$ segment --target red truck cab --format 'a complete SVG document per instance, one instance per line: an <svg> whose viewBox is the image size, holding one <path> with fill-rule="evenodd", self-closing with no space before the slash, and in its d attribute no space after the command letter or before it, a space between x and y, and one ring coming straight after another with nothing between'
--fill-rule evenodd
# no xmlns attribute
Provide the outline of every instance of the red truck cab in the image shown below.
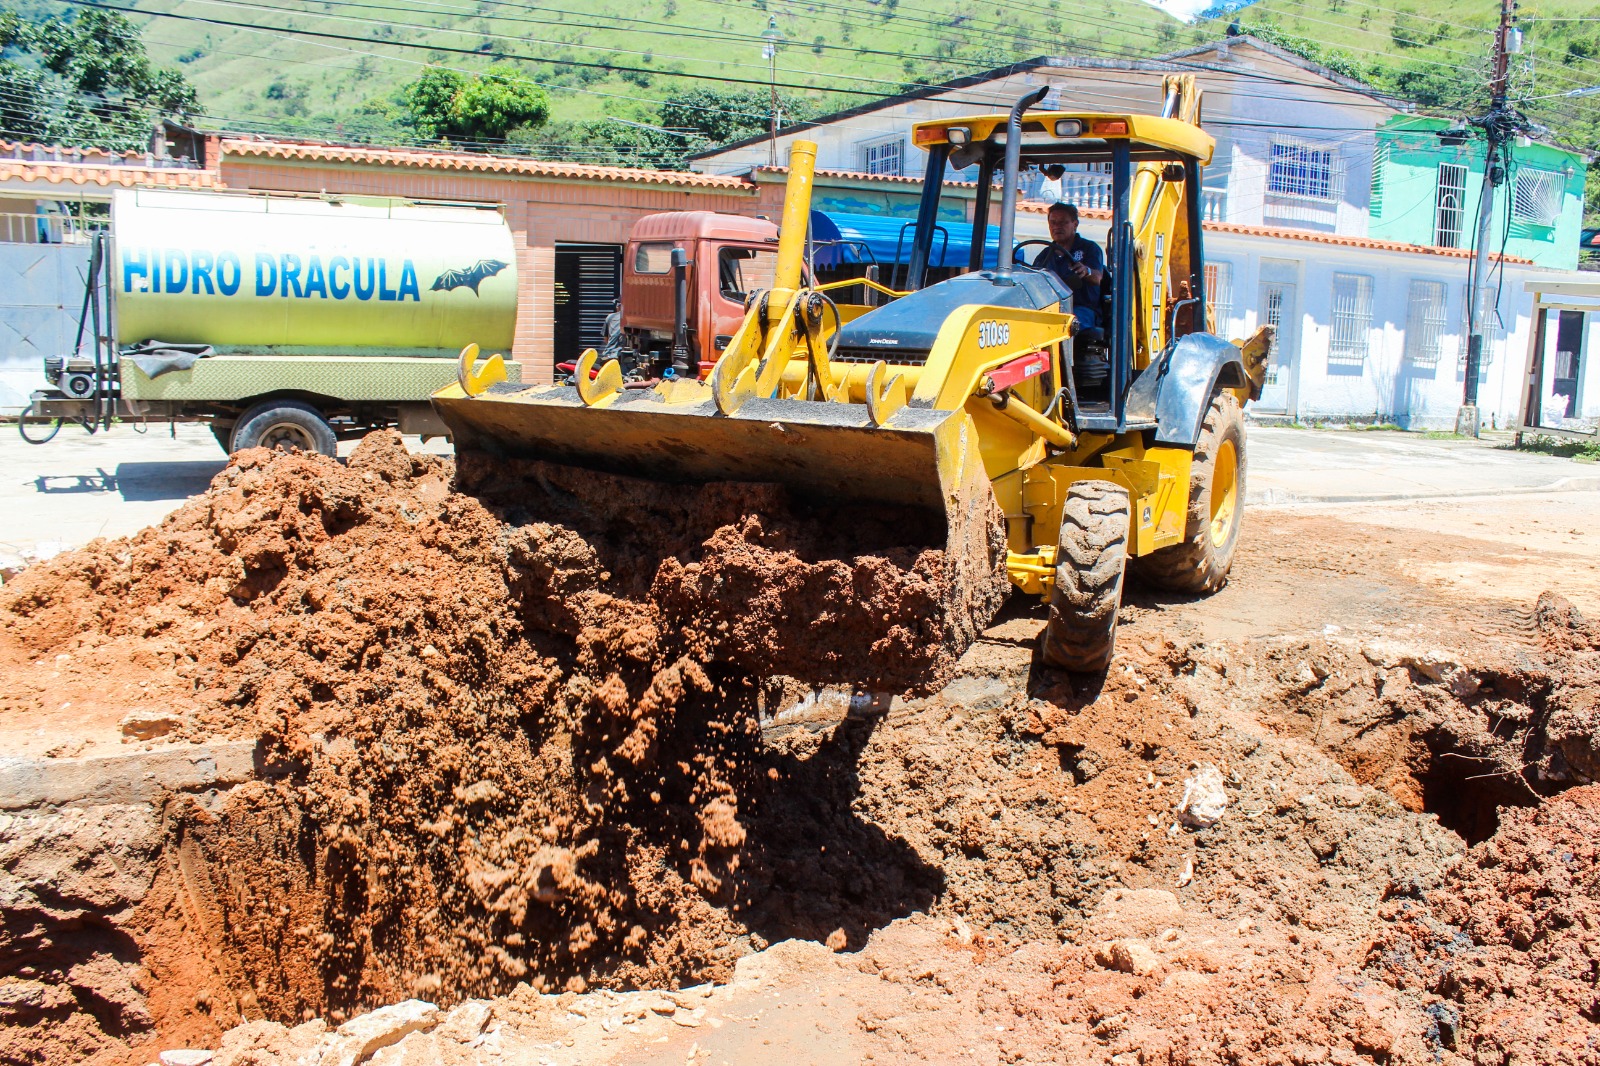
<svg viewBox="0 0 1600 1066"><path fill-rule="evenodd" d="M644 364L670 365L675 325L675 274L672 251L680 248L687 256L687 345L691 360L698 360L700 377L708 372L744 319L746 293L772 286L777 256L778 226L769 220L704 211L656 213L638 220L628 241L623 259L621 322L624 344Z"/></svg>

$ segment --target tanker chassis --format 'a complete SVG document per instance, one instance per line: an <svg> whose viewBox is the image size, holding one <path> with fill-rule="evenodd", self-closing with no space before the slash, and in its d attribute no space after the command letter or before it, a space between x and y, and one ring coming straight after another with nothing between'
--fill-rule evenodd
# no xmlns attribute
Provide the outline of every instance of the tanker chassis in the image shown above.
<svg viewBox="0 0 1600 1066"><path fill-rule="evenodd" d="M206 422L227 452L255 446L292 447L333 455L337 442L385 425L425 436L446 434L428 398L457 376L458 352L470 341L510 348L517 314L517 271L512 237L498 209L424 204L394 199L127 190L113 195L111 235L95 239L75 353L46 359L47 388L34 392L20 427L26 440L37 421L77 422L93 433L119 419Z"/></svg>

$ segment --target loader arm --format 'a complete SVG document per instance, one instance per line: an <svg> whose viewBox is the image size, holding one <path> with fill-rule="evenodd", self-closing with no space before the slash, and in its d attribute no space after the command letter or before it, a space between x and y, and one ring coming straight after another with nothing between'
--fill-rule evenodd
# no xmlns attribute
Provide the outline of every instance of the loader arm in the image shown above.
<svg viewBox="0 0 1600 1066"><path fill-rule="evenodd" d="M1136 372L1149 365L1172 339L1168 334L1172 326L1169 309L1177 300L1191 296L1201 270L1195 259L1188 228L1192 213L1186 176L1180 164L1147 162L1139 164L1132 179L1129 217L1134 229L1134 246L1137 264L1133 317L1134 333L1133 366ZM1166 75L1163 80L1163 116L1198 125L1200 96L1192 74Z"/></svg>

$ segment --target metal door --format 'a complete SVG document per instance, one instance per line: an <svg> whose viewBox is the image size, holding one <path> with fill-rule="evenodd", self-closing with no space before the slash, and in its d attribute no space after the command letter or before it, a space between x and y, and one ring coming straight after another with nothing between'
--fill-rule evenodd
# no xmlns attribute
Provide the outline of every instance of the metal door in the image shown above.
<svg viewBox="0 0 1600 1066"><path fill-rule="evenodd" d="M597 244L593 245L556 245L555 254L555 338L557 362L573 361L587 348L604 348L606 319L614 311L620 296L620 277L622 250L621 245Z"/></svg>
<svg viewBox="0 0 1600 1066"><path fill-rule="evenodd" d="M1282 281L1263 281L1260 286L1258 312L1259 322L1275 326L1274 339L1270 350L1265 383L1260 397L1253 406L1263 413L1294 415L1295 409L1299 346L1299 317L1297 309L1297 288L1294 283Z"/></svg>
<svg viewBox="0 0 1600 1066"><path fill-rule="evenodd" d="M79 307L82 301L89 254L87 244L0 244L0 413L17 413L26 404L29 391L44 386L42 358L70 354L75 338Z"/></svg>

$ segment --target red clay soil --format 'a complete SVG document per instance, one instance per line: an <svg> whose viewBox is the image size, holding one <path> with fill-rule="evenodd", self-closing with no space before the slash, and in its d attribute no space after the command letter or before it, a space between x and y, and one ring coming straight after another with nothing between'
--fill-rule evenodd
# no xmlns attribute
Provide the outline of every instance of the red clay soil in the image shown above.
<svg viewBox="0 0 1600 1066"><path fill-rule="evenodd" d="M1238 1063L1523 1061L1511 1041L1526 1037L1531 1062L1593 1061L1595 971L1583 969L1600 864L1591 817L1595 755L1595 631L1553 596L1495 641L1317 634L1323 617L1243 640L1183 638L1182 610L1130 597L1113 671L1095 680L1054 676L1031 662L1039 619L1010 616L955 662L1002 589L997 579L941 626L953 597L939 530L917 516L812 511L763 486L673 489L543 466L418 458L379 434L344 466L313 457L246 454L161 527L51 560L0 591L1 727L38 715L114 724L132 705L180 711L176 738L263 737L264 779L215 795L172 796L155 826L73 831L60 812L0 824L5 874L39 890L0 897L0 1059L146 1062L162 1047L211 1047L240 1019L330 1019L416 995L444 1005L488 995L524 1059L601 1063L609 1029L562 1044L583 989L658 987L729 978L741 960L791 936L842 950L791 975L783 1003L801 1003L830 974L845 1001L799 1027L838 1033L850 1061ZM1365 526L1280 517L1259 522L1238 579L1253 618L1272 605L1256 583L1388 581L1385 605L1425 595ZM836 680L879 691L932 690L880 717L771 716L804 686ZM1202 763L1220 770L1230 805L1214 827L1183 827L1173 808ZM288 1063L283 1030L255 1022L263 1048L228 1062ZM690 1046L642 1044L614 1061L684 1061ZM778 1004L730 1003L723 1035ZM741 1062L773 1057L760 1021ZM713 1036L663 1021L685 1043Z"/></svg>
<svg viewBox="0 0 1600 1066"><path fill-rule="evenodd" d="M801 508L772 486L670 487L524 462L448 461L408 454L396 434L372 434L345 465L315 456L240 454L211 487L157 527L123 541L98 542L35 567L0 592L0 654L12 677L0 714L13 723L48 713L102 728L134 706L163 707L182 716L172 740L262 736L266 771L289 776L232 790L220 803L175 796L163 814L166 843L151 892L124 927L143 945L150 1001L164 1033L199 1037L247 1017L332 1016L416 994L448 999L529 982L536 988L583 987L587 981L654 982L727 973L729 944L745 931L738 917L783 860L751 857L745 811L763 791L784 787L782 769L752 756L760 708L788 686L842 681L886 693L937 687L1005 593L997 551L976 583L951 582L939 524L917 514ZM95 1050L92 979L73 986L78 998L17 1007L69 1055ZM40 907L16 907L1 947L9 967L42 951L53 932ZM150 1023L100 1012L102 1035L120 1038ZM22 1057L52 1058L48 1038Z"/></svg>
<svg viewBox="0 0 1600 1066"><path fill-rule="evenodd" d="M1600 1063L1600 803L1600 785L1587 784L1566 790L1534 807L1502 808L1495 834L1476 846L1434 892L1399 885L1383 914L1393 925L1375 944L1369 962L1395 986L1437 997L1429 1006L1440 1044L1474 1063ZM1523 764L1488 770L1488 776L1524 773L1548 790L1595 778L1600 720L1600 632L1557 597L1545 596L1538 605L1535 619L1545 651L1566 658L1568 668L1551 688L1544 712L1520 731Z"/></svg>
<svg viewBox="0 0 1600 1066"><path fill-rule="evenodd" d="M1397 987L1434 995L1429 1007L1440 1043L1474 1063L1600 1063L1600 1005L1595 974L1600 961L1595 935L1600 928L1600 785L1576 787L1536 808L1508 811L1496 836L1474 848L1438 889L1428 893L1398 892L1385 911L1394 927L1376 943L1370 962Z"/></svg>

